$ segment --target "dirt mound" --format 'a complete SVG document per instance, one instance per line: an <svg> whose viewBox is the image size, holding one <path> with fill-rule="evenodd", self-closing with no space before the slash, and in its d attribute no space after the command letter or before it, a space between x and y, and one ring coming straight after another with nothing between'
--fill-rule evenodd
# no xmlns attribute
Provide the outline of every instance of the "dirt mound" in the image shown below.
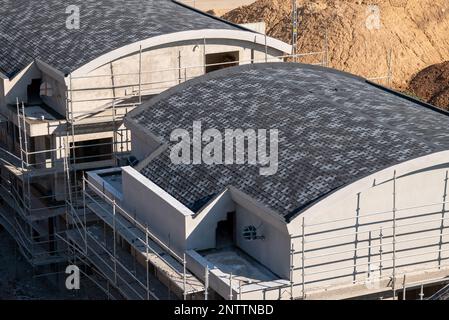
<svg viewBox="0 0 449 320"><path fill-rule="evenodd" d="M205 12L211 15L219 17L225 14L228 10L224 9L210 9Z"/></svg>
<svg viewBox="0 0 449 320"><path fill-rule="evenodd" d="M393 87L403 90L407 89L409 79L420 70L430 65L449 60L449 0L377 0L375 5L369 0L298 0L298 52L307 52L322 51L325 46L325 34L328 33L328 59L330 67L343 70L369 78L388 75L388 53L391 49L392 61ZM258 22L262 20L266 22L268 35L291 43L291 0L259 0L252 4L235 9L225 14L223 18L238 23Z"/></svg>
<svg viewBox="0 0 449 320"><path fill-rule="evenodd" d="M424 69L414 76L410 82L409 91L423 100L427 102L447 110L449 110L449 61L433 65Z"/></svg>

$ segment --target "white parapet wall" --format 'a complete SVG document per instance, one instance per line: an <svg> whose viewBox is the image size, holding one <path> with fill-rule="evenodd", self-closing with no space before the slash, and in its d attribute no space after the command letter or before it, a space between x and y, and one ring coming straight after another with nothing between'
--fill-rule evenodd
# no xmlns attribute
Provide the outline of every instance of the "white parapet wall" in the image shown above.
<svg viewBox="0 0 449 320"><path fill-rule="evenodd" d="M251 23L239 24L242 26L246 28L257 32L262 34L266 34L266 23L263 21L259 22Z"/></svg>
<svg viewBox="0 0 449 320"><path fill-rule="evenodd" d="M341 296L351 291L353 296L387 288L402 288L405 275L410 282L434 277L434 271L440 271L449 267L449 219L447 215L447 173L449 169L449 152L446 151L409 161L369 176L335 192L308 209L290 223L289 227L295 252L293 261L295 289L295 295L301 297L304 292L324 297L324 293L340 287Z"/></svg>

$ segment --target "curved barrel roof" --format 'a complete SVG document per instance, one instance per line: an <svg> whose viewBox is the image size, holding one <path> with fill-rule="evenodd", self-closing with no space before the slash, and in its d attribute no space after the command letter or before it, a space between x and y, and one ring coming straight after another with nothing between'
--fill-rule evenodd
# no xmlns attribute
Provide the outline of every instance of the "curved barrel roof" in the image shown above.
<svg viewBox="0 0 449 320"><path fill-rule="evenodd" d="M18 0L8 0L0 2L0 71L9 77L13 77L36 58L62 72L69 73L98 57L106 53L132 43L161 35L185 31L208 29L219 29L240 30L240 27L194 10L170 0ZM80 30L70 30L66 28L66 21L70 14L66 12L67 8L73 5L80 7Z"/></svg>
<svg viewBox="0 0 449 320"><path fill-rule="evenodd" d="M312 204L332 192L368 175L405 161L449 149L449 118L446 113L412 99L374 85L361 78L327 68L287 63L271 63L248 65L221 70L187 82L169 90L129 114L127 122L159 137L163 143L169 144L170 133L176 128L184 128L191 131L193 121L201 121L203 129L215 128L221 131L225 129L279 129L279 166L276 174L262 177L259 173L259 166L243 165L175 165L170 161L168 149L145 165L140 172L193 211L197 211L209 200L231 185L245 193L276 212L288 221Z"/></svg>

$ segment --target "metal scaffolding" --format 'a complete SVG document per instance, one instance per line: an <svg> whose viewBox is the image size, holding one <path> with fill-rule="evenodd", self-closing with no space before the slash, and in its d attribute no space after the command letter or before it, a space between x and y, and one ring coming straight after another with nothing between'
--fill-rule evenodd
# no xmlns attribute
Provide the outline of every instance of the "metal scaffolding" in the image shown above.
<svg viewBox="0 0 449 320"><path fill-rule="evenodd" d="M347 286L371 284L390 294L393 299L397 299L401 290L401 298L405 300L406 290L430 284L449 282L449 248L442 238L449 235L445 222L448 220L446 206L448 172L446 171L443 185L442 202L424 204L411 207L397 208L397 177L395 171L391 179L391 210L361 214L358 201L355 216L341 219L318 222L307 222L306 218L302 216L301 232L291 237L292 243L299 244L300 249L293 254L293 270L300 273L293 285L301 294L296 293L295 298L307 298L308 292L315 293L326 288L325 283L331 283L335 287L337 279L345 279L343 283ZM434 279L410 280L415 272L424 274L433 272L439 276ZM408 268L414 266L413 272ZM320 283L324 284L318 289Z"/></svg>
<svg viewBox="0 0 449 320"><path fill-rule="evenodd" d="M64 262L83 261L90 265L97 265L87 257L101 249L114 261L114 279L109 278L107 269L97 273L106 278L106 282L93 278L94 283L107 282L107 287L121 282L125 283L130 276L141 288L134 293L137 297L155 298L148 283L150 278L148 267L143 276L141 271L128 272L127 265L118 263L116 248L115 228L104 221L103 228L112 230L113 241L99 241L95 236L96 229L89 226L105 217L92 212L92 208L86 205L86 196L91 203L98 201L103 206L105 199L97 199L86 191L84 175L85 170L133 164L133 160L130 156L131 144L130 132L122 123L127 113L157 94L178 84L187 81L205 73L208 67L222 68L242 64L288 61L315 60L311 64L327 66L329 58L327 44L321 52L297 53L293 55L269 56L266 48L264 58L206 64L206 39L203 44L204 62L198 65L183 64L180 58L176 67L154 70L142 70L142 48L138 53L138 72L115 73L111 62L110 73L67 77L67 88L65 98L65 115L59 119L43 122L31 118L27 113L27 105L17 100L14 113L12 106L8 107L12 116L0 123L1 196L0 221L18 243L20 250L33 267L52 265ZM29 129L36 123L45 123L52 132L44 137L50 141L49 145L38 146ZM107 132L106 140L91 138L87 140L79 139L84 134L94 135ZM139 230L151 241L158 242L146 230ZM185 260L170 253L177 262L185 266ZM203 292L206 286L202 284L202 290L196 289L191 292ZM81 238L85 246L75 245ZM119 270L124 272L121 280ZM122 285L121 294L131 294L123 291ZM145 242L145 236L138 241ZM240 285L236 292L243 290ZM112 204L112 208L117 208L117 204ZM184 294L191 291L184 289Z"/></svg>
<svg viewBox="0 0 449 320"><path fill-rule="evenodd" d="M86 223L84 229L79 231L74 229L67 231L67 242L76 252L79 259L83 259L96 268L122 296L128 299L156 299L177 298L200 294L205 290L203 284L187 270L185 256L181 257L149 231L148 227L121 207L117 202L85 178L83 178L83 191L84 213L80 220L87 221L87 215L92 214L99 219Z"/></svg>

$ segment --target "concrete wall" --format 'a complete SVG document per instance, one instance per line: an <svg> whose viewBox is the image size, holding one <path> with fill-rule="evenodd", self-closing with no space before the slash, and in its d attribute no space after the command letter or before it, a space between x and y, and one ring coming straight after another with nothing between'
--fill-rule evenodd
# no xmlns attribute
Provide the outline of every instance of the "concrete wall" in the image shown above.
<svg viewBox="0 0 449 320"><path fill-rule="evenodd" d="M41 71L37 67L35 63L32 63L18 74L14 78L10 80L5 80L4 85L4 91L6 103L16 105L16 97L20 101L27 102L27 86L31 83L33 79L41 79L42 75Z"/></svg>
<svg viewBox="0 0 449 320"><path fill-rule="evenodd" d="M136 157L140 161L146 158L155 151L160 145L159 140L144 133L138 129L131 129L132 133L131 145L131 149L132 155Z"/></svg>
<svg viewBox="0 0 449 320"><path fill-rule="evenodd" d="M235 205L229 191L225 190L202 210L196 216L189 216L187 220L187 249L200 250L215 248L216 246L216 228L219 221L227 220L227 213L235 210Z"/></svg>
<svg viewBox="0 0 449 320"><path fill-rule="evenodd" d="M72 90L71 95L73 103L73 111L78 116L84 113L102 109L106 106L111 105L114 98L119 100L121 98L139 94L139 82L141 86L141 91L143 95L157 94L175 85L200 75L204 74L204 61L205 54L238 51L241 64L250 63L252 58L257 61L263 61L265 57L265 50L263 46L239 40L221 39L208 39L205 47L202 41L194 40L177 42L153 48L143 51L141 55L137 52L107 63L84 76L75 77L70 80ZM281 55L284 53L268 47L268 59ZM140 62L142 74L139 80ZM96 100L100 101L80 102L84 100ZM112 86L116 87L113 91Z"/></svg>
<svg viewBox="0 0 449 320"><path fill-rule="evenodd" d="M177 36L172 34L159 37L142 42L144 48L142 52L132 44L116 50L99 58L74 72L75 76L65 78L61 70L55 70L39 60L31 64L11 80L4 80L4 94L1 95L6 103L14 104L17 96L21 101L27 102L27 87L33 79L41 79L52 85L53 91L53 97L45 97L44 101L61 115L66 116L66 95L72 102L70 110L77 117L100 110L125 97L141 94L157 94L179 83L204 73L204 56L208 54L225 52L238 51L241 64L250 63L252 59L256 61L263 62L267 53L268 59L285 54L283 50L289 51L287 44L274 39L268 38L267 47L263 44L263 36L246 32L234 32L218 30L202 30L204 31L182 33ZM66 87L73 89L68 94ZM204 39L197 35L204 34ZM139 70L142 74L139 78Z"/></svg>
<svg viewBox="0 0 449 320"><path fill-rule="evenodd" d="M449 234L446 227L442 228L441 221L443 206L442 202L445 192L445 180L446 172L449 168L449 152L443 152L408 162L372 175L336 192L309 209L289 224L290 233L297 236L302 234L302 218L305 223L305 292L312 292L338 286L352 286L353 282L367 289L373 289L383 285L381 279L386 279L393 275L393 233L396 239L395 252L396 258L394 272L397 279L401 284L404 273L410 275L416 273L424 274L423 270L449 264ZM302 237L292 240L296 251L293 265L296 269L294 275L296 294L300 296L302 288ZM396 223L393 229L393 171L396 170ZM440 240L440 231L444 234ZM438 249L443 250L439 256ZM443 225L448 226L448 220Z"/></svg>
<svg viewBox="0 0 449 320"><path fill-rule="evenodd" d="M286 229L282 230L273 225L267 218L262 215L257 215L241 205L236 205L236 237L237 246L247 253L280 277L285 279L289 278L290 239ZM264 237L263 239L249 241L243 238L243 231L245 227L253 225L258 229L258 233Z"/></svg>
<svg viewBox="0 0 449 320"><path fill-rule="evenodd" d="M239 24L242 26L252 30L258 32L262 34L266 34L266 23L263 21L260 22L250 23Z"/></svg>
<svg viewBox="0 0 449 320"><path fill-rule="evenodd" d="M52 88L52 96L45 96L41 98L45 103L56 111L61 115L65 117L66 115L66 97L67 91L66 84L56 79L50 75L42 71L42 83L47 82Z"/></svg>
<svg viewBox="0 0 449 320"><path fill-rule="evenodd" d="M131 167L124 167L122 171L122 176L124 207L130 214L134 214L143 224L148 224L149 230L153 233L170 248L179 254L183 253L186 247L186 217L191 213L181 204L175 200L168 194Z"/></svg>
<svg viewBox="0 0 449 320"><path fill-rule="evenodd" d="M180 253L184 250L202 250L216 248L216 229L218 222L226 220L228 212L236 211L236 245L282 278L289 278L290 239L285 224L276 219L259 212L253 206L239 204L240 200L234 195L227 189L215 198L200 211L195 214L145 177L131 167L125 167L122 172L124 208L128 210L130 214L135 214L143 223L148 223L149 229L168 245ZM253 225L258 227L265 239L252 241L245 240L242 233L244 226Z"/></svg>

